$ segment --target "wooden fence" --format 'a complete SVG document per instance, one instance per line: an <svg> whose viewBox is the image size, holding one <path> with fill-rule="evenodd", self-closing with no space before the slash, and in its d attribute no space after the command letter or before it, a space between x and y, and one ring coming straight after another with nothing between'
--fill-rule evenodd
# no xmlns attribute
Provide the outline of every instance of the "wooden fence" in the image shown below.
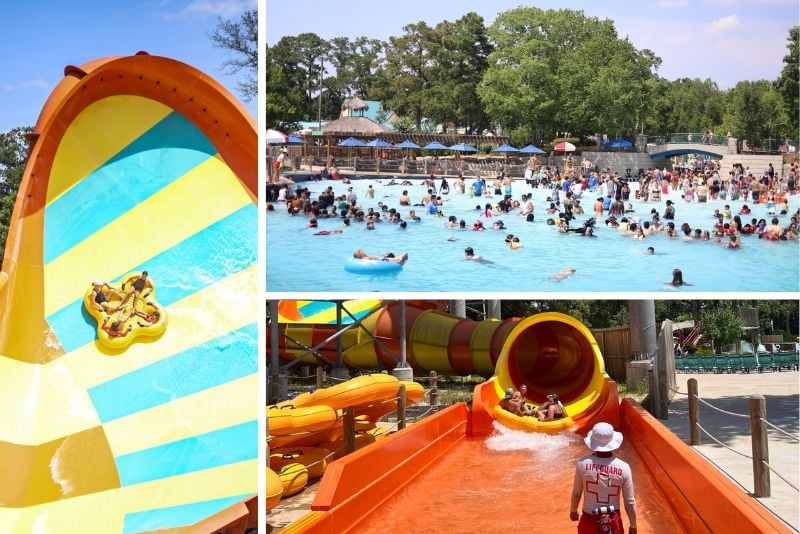
<svg viewBox="0 0 800 534"><path fill-rule="evenodd" d="M606 371L611 377L619 383L626 383L626 366L631 353L630 330L629 326L611 328L595 329L590 330L594 336L597 342L605 361Z"/></svg>

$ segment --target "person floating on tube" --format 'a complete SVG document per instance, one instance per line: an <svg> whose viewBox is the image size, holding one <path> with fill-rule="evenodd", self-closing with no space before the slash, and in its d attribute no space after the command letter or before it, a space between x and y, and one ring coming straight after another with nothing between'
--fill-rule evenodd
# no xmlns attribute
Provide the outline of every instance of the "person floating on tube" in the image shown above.
<svg viewBox="0 0 800 534"><path fill-rule="evenodd" d="M620 504L620 493L624 498L624 506L630 525L628 534L637 534L637 522L632 474L629 464L615 456L613 451L619 448L623 440L623 434L616 432L611 424L604 422L596 423L584 440L593 453L577 461L570 506L570 520L579 521L577 530L578 534L594 534L598 533L623 534L624 529L619 508ZM582 514L578 514L578 506L582 495L584 496Z"/></svg>

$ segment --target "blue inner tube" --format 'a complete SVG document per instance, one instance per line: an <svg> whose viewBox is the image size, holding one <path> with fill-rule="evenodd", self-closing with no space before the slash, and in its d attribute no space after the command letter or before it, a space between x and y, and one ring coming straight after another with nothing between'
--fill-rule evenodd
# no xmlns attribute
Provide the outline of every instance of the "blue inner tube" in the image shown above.
<svg viewBox="0 0 800 534"><path fill-rule="evenodd" d="M386 274L400 271L403 267L401 263L380 260L358 259L351 256L345 263L344 267L345 271L356 274Z"/></svg>

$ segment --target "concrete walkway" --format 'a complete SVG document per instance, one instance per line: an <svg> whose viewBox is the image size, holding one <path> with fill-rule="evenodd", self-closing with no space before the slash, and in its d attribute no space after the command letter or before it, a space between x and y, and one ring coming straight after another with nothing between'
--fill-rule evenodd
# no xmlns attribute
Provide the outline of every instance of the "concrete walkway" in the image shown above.
<svg viewBox="0 0 800 534"><path fill-rule="evenodd" d="M702 443L696 450L751 495L754 489L749 414L749 396L761 394L766 398L767 420L796 438L793 439L778 431L768 427L769 465L788 482L771 473L771 497L756 499L795 530L800 532L800 493L796 488L800 488L800 444L797 440L798 436L800 392L800 373L784 371L744 374L677 374L677 393L670 404L669 419L660 421L688 445L689 437L687 382L690 377L698 381L698 396L703 400L725 411L749 416L746 419L724 414L700 402L700 425L720 442L748 458L727 449L703 434Z"/></svg>

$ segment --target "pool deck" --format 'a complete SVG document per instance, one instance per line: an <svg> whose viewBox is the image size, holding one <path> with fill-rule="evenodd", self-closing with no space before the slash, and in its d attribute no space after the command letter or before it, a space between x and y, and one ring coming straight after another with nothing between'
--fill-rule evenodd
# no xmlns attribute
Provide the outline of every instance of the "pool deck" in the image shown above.
<svg viewBox="0 0 800 534"><path fill-rule="evenodd" d="M659 421L688 444L689 438L687 380L694 377L698 383L698 396L714 406L732 413L749 415L749 396L759 394L765 396L768 421L797 438L800 419L800 373L783 371L745 374L721 374L709 373L676 375L678 392L672 400L669 410L669 419ZM701 403L700 410L700 425L721 442L735 451L751 457L750 421L721 413ZM694 447L697 452L715 465L749 494L754 491L752 461L719 445L703 434L702 445ZM768 432L769 465L794 486L800 489L800 443L769 427ZM796 531L800 532L800 493L771 472L771 497L756 499Z"/></svg>
<svg viewBox="0 0 800 534"><path fill-rule="evenodd" d="M800 373L783 371L745 374L676 374L678 391L686 393L688 378L697 378L699 397L724 410L739 414L749 414L749 395L762 394L767 398L767 420L796 437L800 420ZM751 455L749 420L736 418L701 405L700 424L725 445L743 454ZM694 449L751 495L753 490L752 462L703 436L703 444ZM769 433L769 464L795 487L800 487L800 443L770 428ZM800 532L800 499L797 491L772 473L771 480L771 497L756 499L796 531ZM281 502L267 517L267 533L276 533L308 512L319 484L317 479L299 494ZM688 403L686 395L680 393L671 401L669 419L660 421L683 441L689 444Z"/></svg>

